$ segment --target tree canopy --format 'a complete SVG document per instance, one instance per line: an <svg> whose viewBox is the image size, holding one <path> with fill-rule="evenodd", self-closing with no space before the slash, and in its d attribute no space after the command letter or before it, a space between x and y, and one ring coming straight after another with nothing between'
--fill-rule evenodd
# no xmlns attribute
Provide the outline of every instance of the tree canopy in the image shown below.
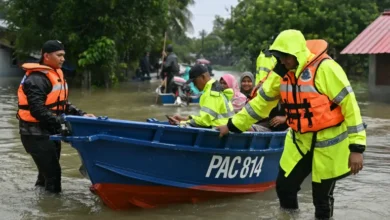
<svg viewBox="0 0 390 220"><path fill-rule="evenodd" d="M366 62L365 58L357 57L339 56L339 52L344 48L360 33L387 8L390 8L390 0L362 1L364 0L240 0L236 7L233 7L230 12L232 16L226 19L216 16L213 31L204 37L204 48L203 55L212 59L217 56L228 56L232 63L238 66L245 66L246 70L254 70L255 61L261 50L268 47L273 37L275 37L282 31L288 29L297 29L301 31L307 39L322 38L329 42L330 47L328 52L339 61L345 65L356 66L361 69L363 64ZM215 39L220 39L223 41L219 42ZM350 69L355 72L355 67Z"/></svg>
<svg viewBox="0 0 390 220"><path fill-rule="evenodd" d="M225 31L227 39L231 42L234 52L240 54L250 56L251 60L255 60L258 55L260 50L266 48L269 44L272 36L276 36L281 31L287 29L297 29L303 32L307 39L320 38L327 40L330 45L330 52L335 50L339 52L350 42L371 22L379 15L378 7L375 1L351 0L273 0L241 0L237 6L233 9L233 16L225 22Z"/></svg>
<svg viewBox="0 0 390 220"><path fill-rule="evenodd" d="M125 67L130 64L136 66L139 58L146 50L157 49L161 52L164 32L169 31L174 32L179 35L192 28L190 19L191 14L186 7L194 2L190 0L144 0L140 1L136 0L67 0L57 1L35 0L9 0L3 2L2 7L11 28L16 34L15 46L20 53L28 53L40 50L41 45L48 39L58 39L63 42L66 48L66 57L69 61L78 66L78 71L93 70L93 78L98 79L94 84L109 86L107 80L117 78L120 73L119 66Z"/></svg>

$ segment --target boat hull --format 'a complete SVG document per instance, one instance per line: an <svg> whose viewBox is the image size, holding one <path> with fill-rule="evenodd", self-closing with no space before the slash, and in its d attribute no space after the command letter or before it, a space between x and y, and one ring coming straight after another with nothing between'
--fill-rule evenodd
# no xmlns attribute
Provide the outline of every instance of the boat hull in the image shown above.
<svg viewBox="0 0 390 220"><path fill-rule="evenodd" d="M164 186L155 186L133 185L120 184L98 183L91 186L91 191L97 194L102 200L105 205L114 210L123 210L140 208L147 209L167 206L171 204L192 203L192 204L216 199L248 194L249 193L237 193L213 191L205 191L201 188L183 188ZM275 183L273 181L268 183L250 185L242 186L239 187L252 188L254 192L260 192L268 190L274 187Z"/></svg>
<svg viewBox="0 0 390 220"><path fill-rule="evenodd" d="M106 205L113 209L125 209L137 207L144 208L151 208L173 203L195 202L228 196L260 192L272 188L276 179L285 136L286 132L230 134L226 137L219 138L219 132L210 129L182 128L153 121L149 123L113 120L105 118L91 119L86 117L68 116L66 120L72 132L72 136L52 136L51 140L66 140L78 151L87 175L92 183L91 189L101 198Z"/></svg>

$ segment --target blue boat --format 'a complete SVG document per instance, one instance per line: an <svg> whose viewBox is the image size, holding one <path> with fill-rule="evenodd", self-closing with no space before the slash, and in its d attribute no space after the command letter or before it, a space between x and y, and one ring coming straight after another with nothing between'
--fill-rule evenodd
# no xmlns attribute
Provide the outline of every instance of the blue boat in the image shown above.
<svg viewBox="0 0 390 220"><path fill-rule="evenodd" d="M168 94L158 94L159 101L162 105L167 106L180 106L181 104L186 105L199 105L199 103L200 97L196 96L192 96L188 98L190 98L190 102L186 103L188 102L183 101L179 102L178 103L177 98L174 94L170 93Z"/></svg>
<svg viewBox="0 0 390 220"><path fill-rule="evenodd" d="M184 94L185 92L183 91L181 97L177 97L179 96L179 92L177 90L177 94L171 93L163 93L162 90L162 85L161 85L156 89L156 93L158 97L157 103L159 101L162 105L167 106L172 106L193 105L199 105L200 98L200 94L193 94L194 91L191 92L192 95L188 95L188 96ZM185 78L180 77L176 76L173 79L173 83L178 87L182 87L186 82ZM196 88L196 92L199 93L199 92Z"/></svg>
<svg viewBox="0 0 390 220"><path fill-rule="evenodd" d="M120 210L138 207L145 208L151 208L174 203L192 203L220 197L260 192L274 187L286 132L274 132L231 134L219 139L219 132L211 129L189 128L183 128L154 120L147 122L140 122L112 119L105 117L92 118L76 116L64 116L66 126L69 130L69 135L53 135L50 139L67 141L77 150L92 184L91 188L103 201L107 206L115 210Z"/></svg>
<svg viewBox="0 0 390 220"><path fill-rule="evenodd" d="M185 97L179 101L177 98L178 98L175 94L171 93L162 93L160 92L160 88L159 86L156 90L157 96L158 94L158 98L157 102L165 106L171 106L190 105L199 105L200 97L201 96L195 96L193 95L189 97ZM188 102L184 99L188 99L189 98L190 99Z"/></svg>

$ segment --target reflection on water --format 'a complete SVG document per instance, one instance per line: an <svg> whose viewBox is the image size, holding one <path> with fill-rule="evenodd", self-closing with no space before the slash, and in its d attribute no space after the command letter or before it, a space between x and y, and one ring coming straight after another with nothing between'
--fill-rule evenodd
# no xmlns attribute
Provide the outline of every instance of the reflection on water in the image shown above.
<svg viewBox="0 0 390 220"><path fill-rule="evenodd" d="M82 177L78 171L80 161L77 152L67 144L63 144L61 163L63 170L63 193L59 196L49 195L39 188L33 186L36 176L36 168L30 156L26 154L19 140L17 121L15 117L17 99L16 92L20 78L0 78L0 219L8 220L15 219L70 219L74 220L89 219L93 220L108 219L219 219L313 219L314 211L311 196L311 186L309 178L304 183L299 197L301 212L292 215L279 211L277 198L273 189L267 192L196 204L175 205L165 208L150 210L115 212L109 209L102 204L98 197L90 193L88 189L90 182ZM367 100L365 88L355 88L364 117L364 121L368 124L368 147L365 156L365 164L364 171L357 176L353 176L338 182L335 191L335 219L388 219L390 203L390 160L388 143L390 142L390 104L374 103ZM164 115L177 113L185 115L196 112L198 107L163 107L155 103L156 98L154 91L159 82L154 78L151 82L130 82L122 84L117 88L109 90L98 90L90 92L84 92L79 89L71 89L70 100L80 108L90 113L123 119L144 121L147 117L154 117L161 120L165 119ZM222 73L217 71L215 78L219 79Z"/></svg>

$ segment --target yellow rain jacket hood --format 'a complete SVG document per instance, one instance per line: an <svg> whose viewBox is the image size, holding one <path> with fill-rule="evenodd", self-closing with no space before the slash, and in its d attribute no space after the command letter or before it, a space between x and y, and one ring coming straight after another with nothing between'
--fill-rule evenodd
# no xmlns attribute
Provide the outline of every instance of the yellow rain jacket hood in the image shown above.
<svg viewBox="0 0 390 220"><path fill-rule="evenodd" d="M270 51L276 51L292 55L296 57L299 64L298 68L294 71L297 73L299 73L313 55L309 50L306 45L306 41L305 38L301 32L296 30L287 30L280 33L273 43L270 48Z"/></svg>

